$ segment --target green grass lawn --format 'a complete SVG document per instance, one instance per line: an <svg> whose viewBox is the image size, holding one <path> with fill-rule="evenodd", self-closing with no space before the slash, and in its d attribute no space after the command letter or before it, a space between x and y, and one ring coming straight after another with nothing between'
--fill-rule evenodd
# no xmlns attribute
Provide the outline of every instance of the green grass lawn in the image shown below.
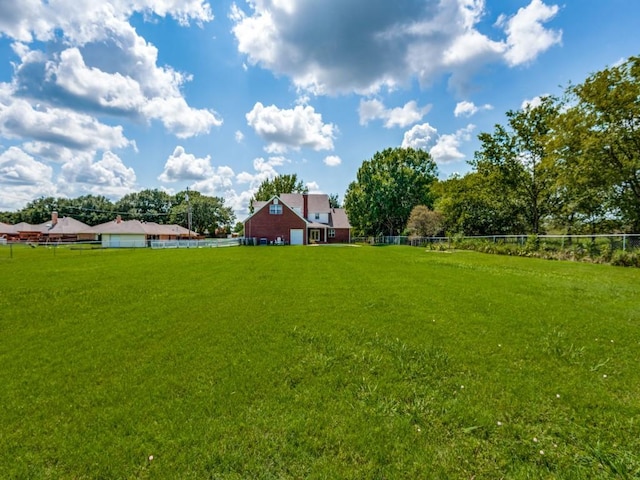
<svg viewBox="0 0 640 480"><path fill-rule="evenodd" d="M354 479L381 478L639 478L640 469L640 269L486 255L468 252L440 253L412 247L364 247L360 248L254 247L177 250L79 250L14 247L12 258L4 246L0 251L0 478L213 478L218 479L299 478Z"/></svg>

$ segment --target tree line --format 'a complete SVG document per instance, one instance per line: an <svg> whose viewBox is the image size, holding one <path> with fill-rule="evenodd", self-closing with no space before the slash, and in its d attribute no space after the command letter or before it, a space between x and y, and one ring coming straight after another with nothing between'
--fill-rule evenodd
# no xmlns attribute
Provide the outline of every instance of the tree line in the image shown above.
<svg viewBox="0 0 640 480"><path fill-rule="evenodd" d="M114 203L104 196L88 195L75 198L53 197L43 197L30 202L23 208L15 212L0 212L0 221L13 224L23 222L39 224L49 221L53 211L58 212L59 216L69 216L90 226L112 221L119 215L125 220L137 220L162 224L177 224L187 228L189 224L188 214L191 210L191 228L200 234L219 235L230 233L236 217L231 207L224 206L224 198L204 195L196 191L182 191L172 195L157 189L148 189L128 194Z"/></svg>
<svg viewBox="0 0 640 480"><path fill-rule="evenodd" d="M357 173L357 179L348 186L344 203L356 235L395 235L417 232L426 221L431 232L438 225L440 233L474 235L565 233L569 234L623 232L640 232L640 57L631 57L625 62L590 75L582 84L568 86L561 97L547 96L535 103L506 113L506 123L495 125L493 132L479 133L480 147L470 162L471 170L465 175L457 175L443 181L438 181L436 164L426 151L396 148L376 153L372 159L364 161ZM412 210L418 206L423 210L414 213L415 221L409 222Z"/></svg>
<svg viewBox="0 0 640 480"><path fill-rule="evenodd" d="M408 148L389 148L364 161L345 193L344 205L355 235L445 234L482 235L564 233L568 234L625 232L640 233L640 57L634 56L623 62L590 75L582 84L568 86L561 97L547 96L520 109L506 112L506 123L495 125L493 132L479 133L480 146L470 163L471 171L439 181L437 166L427 151ZM224 199L185 191L172 195L156 189L128 194L113 204L106 197L89 195L71 199L49 197L35 200L18 212L0 212L0 221L15 223L23 221L34 224L46 222L54 210L92 225L112 220L117 212L125 218L188 226L187 209L191 208L193 229L200 233L229 232L235 219L232 209L224 206ZM250 201L249 210L252 214L254 201L266 201L276 194L308 191L304 183L293 173L265 180ZM333 207L339 207L338 196L332 193L329 200ZM242 231L242 224L237 222L233 231Z"/></svg>

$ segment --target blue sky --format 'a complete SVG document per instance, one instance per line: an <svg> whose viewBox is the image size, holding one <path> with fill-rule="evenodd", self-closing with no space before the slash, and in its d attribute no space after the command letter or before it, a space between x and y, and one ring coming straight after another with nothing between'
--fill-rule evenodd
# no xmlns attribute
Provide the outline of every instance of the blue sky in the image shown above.
<svg viewBox="0 0 640 480"><path fill-rule="evenodd" d="M14 210L41 196L105 195L115 201L127 193L155 187L174 193L187 187L224 198L242 220L249 200L260 182L277 174L296 173L313 192L337 193L341 199L363 160L388 147L411 146L428 150L437 162L441 178L468 171L479 133L505 122L505 112L545 94L560 94L566 84L582 82L589 74L640 52L639 0L567 0L564 4L548 0L237 0L47 0L0 1L0 210Z"/></svg>

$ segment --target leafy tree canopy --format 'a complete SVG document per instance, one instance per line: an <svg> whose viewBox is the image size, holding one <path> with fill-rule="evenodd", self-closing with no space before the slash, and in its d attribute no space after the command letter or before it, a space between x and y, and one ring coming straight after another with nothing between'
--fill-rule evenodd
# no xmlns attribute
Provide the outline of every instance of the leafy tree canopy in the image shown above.
<svg viewBox="0 0 640 480"><path fill-rule="evenodd" d="M540 233L543 227L542 222L555 212L558 202L556 195L556 171L551 160L546 154L553 131L553 124L558 114L558 103L554 97L543 97L538 105L525 107L519 111L507 111L508 127L496 125L493 134L482 133L478 136L482 146L471 163L493 188L494 194L502 198L511 205L526 222L527 233Z"/></svg>
<svg viewBox="0 0 640 480"><path fill-rule="evenodd" d="M224 207L224 198L206 196L196 191L184 191L179 193L174 197L181 202L175 204L171 209L169 217L171 223L175 223L188 228L189 224L189 209L191 214L191 229L202 235L209 234L210 236L223 235L231 232L231 227L235 219L235 215L231 207Z"/></svg>
<svg viewBox="0 0 640 480"><path fill-rule="evenodd" d="M406 229L413 235L420 236L434 236L441 232L443 224L443 217L441 213L434 211L423 205L417 205L412 210L410 214Z"/></svg>
<svg viewBox="0 0 640 480"><path fill-rule="evenodd" d="M127 194L114 204L105 197L101 196L86 195L74 199L43 197L29 203L19 211L0 215L11 223L25 222L33 224L45 223L50 220L53 211L57 211L60 216L69 216L89 225L94 225L113 220L116 214L122 215L125 220L132 219L163 224L174 223L187 227L188 223L187 212L191 206L192 229L202 234L219 235L230 233L235 220L235 215L232 208L225 206L223 198L206 196L196 191L189 191L189 203L186 199L186 191L180 192L173 196L156 189Z"/></svg>
<svg viewBox="0 0 640 480"><path fill-rule="evenodd" d="M126 219L134 219L163 224L168 223L168 216L173 203L172 197L166 192L156 189L147 189L139 192L129 193L116 202L115 206L115 210L121 214L126 215Z"/></svg>
<svg viewBox="0 0 640 480"><path fill-rule="evenodd" d="M350 184L345 196L344 206L347 211L350 222L357 233L365 235L375 235L379 234L396 235L402 231L414 206L419 205L433 206L433 196L430 188L437 178L437 166L427 151L408 148L391 148L375 154L372 159L364 161L357 173L357 180Z"/></svg>
<svg viewBox="0 0 640 480"><path fill-rule="evenodd" d="M610 67L589 76L583 83L569 88L567 101L570 106L562 116L563 127L559 132L560 139L558 144L565 149L560 157L571 173L581 172L582 183L591 194L586 200L593 208L598 206L593 197L598 196L609 201L606 216L615 215L634 232L640 231L640 57L636 56L619 65ZM603 197L603 190L607 192Z"/></svg>
<svg viewBox="0 0 640 480"><path fill-rule="evenodd" d="M272 179L267 179L262 182L255 194L250 200L249 209L252 213L254 209L253 205L255 201L267 201L276 195L279 195L285 193L308 193L308 189L304 184L302 180L298 180L297 174L281 174L283 175L278 175Z"/></svg>

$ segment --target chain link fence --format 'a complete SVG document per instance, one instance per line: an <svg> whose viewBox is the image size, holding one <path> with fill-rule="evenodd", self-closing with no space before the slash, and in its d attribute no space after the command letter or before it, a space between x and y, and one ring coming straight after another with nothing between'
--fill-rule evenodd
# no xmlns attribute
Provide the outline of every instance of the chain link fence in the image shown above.
<svg viewBox="0 0 640 480"><path fill-rule="evenodd" d="M426 246L436 244L447 244L451 246L467 241L472 241L510 245L519 245L523 246L534 242L537 248L556 250L562 250L574 248L607 248L613 251L620 250L625 251L640 250L640 234L598 234L596 235L509 235L471 236L437 237L393 236L382 236L352 237L351 242L355 243L377 245L397 245Z"/></svg>

